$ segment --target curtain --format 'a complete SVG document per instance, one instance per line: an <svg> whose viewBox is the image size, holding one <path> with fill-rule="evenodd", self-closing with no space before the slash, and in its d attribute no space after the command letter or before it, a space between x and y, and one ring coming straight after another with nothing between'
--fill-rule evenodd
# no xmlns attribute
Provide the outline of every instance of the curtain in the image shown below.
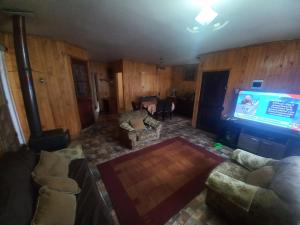
<svg viewBox="0 0 300 225"><path fill-rule="evenodd" d="M14 102L11 90L8 81L7 75L7 71L5 66L4 53L4 49L0 44L0 103L0 121L1 125L0 136L1 141L0 146L1 144L0 151L6 151L17 150L20 144L24 144L25 140L20 123Z"/></svg>

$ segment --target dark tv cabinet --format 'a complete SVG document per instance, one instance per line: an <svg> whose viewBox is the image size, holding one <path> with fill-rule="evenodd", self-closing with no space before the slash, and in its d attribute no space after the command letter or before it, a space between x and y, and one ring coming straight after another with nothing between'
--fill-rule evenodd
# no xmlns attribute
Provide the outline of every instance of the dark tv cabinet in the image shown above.
<svg viewBox="0 0 300 225"><path fill-rule="evenodd" d="M228 118L227 120L223 120L223 126L218 138L218 141L233 148L239 148L261 156L266 157L277 159L294 155L300 155L300 133L272 126L264 125L258 123L232 119Z"/></svg>

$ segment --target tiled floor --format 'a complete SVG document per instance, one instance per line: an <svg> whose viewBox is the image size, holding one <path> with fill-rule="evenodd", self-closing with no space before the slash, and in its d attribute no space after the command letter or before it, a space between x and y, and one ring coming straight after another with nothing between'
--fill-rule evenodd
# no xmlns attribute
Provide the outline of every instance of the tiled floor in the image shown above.
<svg viewBox="0 0 300 225"><path fill-rule="evenodd" d="M90 162L90 166L98 182L97 183L101 194L107 206L109 214L114 218L115 224L119 224L104 185L101 179L101 176L96 168L96 165L125 154L127 154L133 151L137 151L145 147L162 141L171 138L179 136L216 154L226 157L230 154L231 149L225 146L218 150L214 149L214 136L198 129L192 128L190 120L180 117L175 117L171 120L166 119L163 123L163 128L161 132L161 137L158 141L145 142L133 150L125 148L119 145L117 137L118 137L118 124L116 116L103 116L98 123L83 132L72 144L82 144L85 153ZM207 208L205 202L205 190L193 200L177 214L175 215L168 221L167 225L227 225L224 221Z"/></svg>

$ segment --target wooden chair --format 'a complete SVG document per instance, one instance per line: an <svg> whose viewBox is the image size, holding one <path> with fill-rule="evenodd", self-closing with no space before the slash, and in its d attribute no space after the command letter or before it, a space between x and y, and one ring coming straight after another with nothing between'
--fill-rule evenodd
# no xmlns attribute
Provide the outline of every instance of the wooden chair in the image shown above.
<svg viewBox="0 0 300 225"><path fill-rule="evenodd" d="M162 121L164 121L165 115L165 100L158 100L157 103L156 107L156 111L154 115L154 116L157 120L158 119L160 115L162 119Z"/></svg>
<svg viewBox="0 0 300 225"><path fill-rule="evenodd" d="M132 105L133 111L141 110L140 109L140 104L136 102L132 101Z"/></svg>
<svg viewBox="0 0 300 225"><path fill-rule="evenodd" d="M170 99L166 99L165 102L164 108L164 112L165 116L168 116L170 120L171 118L172 120L173 113L172 109L173 101Z"/></svg>

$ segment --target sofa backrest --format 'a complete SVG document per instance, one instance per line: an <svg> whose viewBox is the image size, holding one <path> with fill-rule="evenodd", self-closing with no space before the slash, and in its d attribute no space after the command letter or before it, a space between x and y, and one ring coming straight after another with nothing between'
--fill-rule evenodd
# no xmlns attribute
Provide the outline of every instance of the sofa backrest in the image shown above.
<svg viewBox="0 0 300 225"><path fill-rule="evenodd" d="M34 185L31 177L31 173L37 161L37 157L34 152L26 149L22 149L16 152L8 152L2 155L0 159L0 224L7 225L29 225L33 216L35 208L38 190L38 188Z"/></svg>
<svg viewBox="0 0 300 225"><path fill-rule="evenodd" d="M140 118L141 118L145 119L148 115L147 111L143 110L137 110L139 111L128 112L124 113L120 116L119 121L120 124L124 122L128 122L133 119Z"/></svg>
<svg viewBox="0 0 300 225"><path fill-rule="evenodd" d="M279 196L287 202L292 203L296 205L298 205L299 209L300 209L300 156L292 156L281 160L274 165L275 173L271 183L271 189ZM300 210L299 212L300 215Z"/></svg>

